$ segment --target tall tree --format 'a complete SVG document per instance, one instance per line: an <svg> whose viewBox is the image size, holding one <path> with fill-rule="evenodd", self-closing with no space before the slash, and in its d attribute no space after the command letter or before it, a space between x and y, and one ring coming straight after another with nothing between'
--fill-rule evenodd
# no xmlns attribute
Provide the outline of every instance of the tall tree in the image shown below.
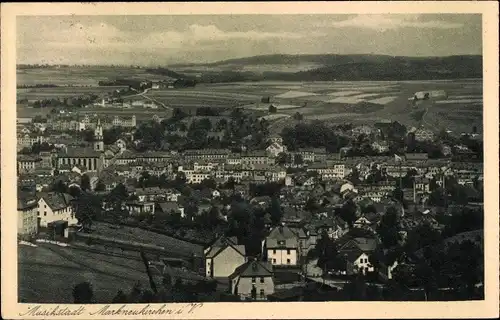
<svg viewBox="0 0 500 320"><path fill-rule="evenodd" d="M397 246L400 240L399 227L399 220L397 211L394 207L390 207L383 216L377 229L377 231L381 239L383 246L388 249Z"/></svg>
<svg viewBox="0 0 500 320"><path fill-rule="evenodd" d="M271 221L273 225L278 225L282 218L282 214L283 216L281 205L279 199L275 196L273 195L271 199L270 209L269 209Z"/></svg>
<svg viewBox="0 0 500 320"><path fill-rule="evenodd" d="M317 265L323 270L323 274L326 274L328 270L345 270L346 267L345 262L342 257L340 257L337 247L334 241L328 235L324 230L316 245L315 250L318 260Z"/></svg>
<svg viewBox="0 0 500 320"><path fill-rule="evenodd" d="M90 180L89 176L87 174L83 174L81 177L81 188L83 191L87 191L91 189Z"/></svg>
<svg viewBox="0 0 500 320"><path fill-rule="evenodd" d="M351 226L352 226L357 217L356 216L357 208L355 203L351 200L349 200L338 210L339 216Z"/></svg>

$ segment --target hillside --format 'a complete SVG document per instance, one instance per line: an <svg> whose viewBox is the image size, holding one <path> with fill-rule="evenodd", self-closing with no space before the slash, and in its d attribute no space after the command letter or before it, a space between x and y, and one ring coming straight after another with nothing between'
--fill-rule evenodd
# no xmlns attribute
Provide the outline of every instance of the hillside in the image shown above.
<svg viewBox="0 0 500 320"><path fill-rule="evenodd" d="M271 55L264 55L249 57L224 60L211 63L199 64L182 64L172 65L171 68L198 67L220 67L228 65L265 65L288 64L317 63L315 64L329 65L350 63L357 62L367 62L386 61L390 59L390 56L378 55L336 55L332 54L312 55L296 55L275 54Z"/></svg>
<svg viewBox="0 0 500 320"><path fill-rule="evenodd" d="M419 57L398 57L379 55L266 55L252 57L228 60L205 64L173 65L169 67L179 72L187 70L202 70L202 80L207 77L208 82L227 82L223 80L230 75L233 82L236 77L239 81L248 80L318 81L343 80L347 81L366 80L426 80L472 78L482 78L482 56ZM296 66L301 71L293 72L285 72L279 67L282 65ZM260 71L249 72L250 66ZM224 71L224 75L219 74ZM243 72L239 70L248 70Z"/></svg>

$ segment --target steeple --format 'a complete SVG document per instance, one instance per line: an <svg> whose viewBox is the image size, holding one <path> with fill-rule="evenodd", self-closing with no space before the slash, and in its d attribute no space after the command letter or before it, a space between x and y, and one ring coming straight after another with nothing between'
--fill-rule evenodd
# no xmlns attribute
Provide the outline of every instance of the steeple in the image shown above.
<svg viewBox="0 0 500 320"><path fill-rule="evenodd" d="M96 128L94 132L94 150L97 151L104 151L103 134L103 130L102 126L100 122L100 118L98 118Z"/></svg>

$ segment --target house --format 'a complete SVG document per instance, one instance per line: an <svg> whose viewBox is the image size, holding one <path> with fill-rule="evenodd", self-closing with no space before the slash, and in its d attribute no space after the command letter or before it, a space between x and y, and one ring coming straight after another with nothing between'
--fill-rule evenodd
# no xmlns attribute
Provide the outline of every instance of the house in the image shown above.
<svg viewBox="0 0 500 320"><path fill-rule="evenodd" d="M242 154L241 155L241 161L242 165L251 166L251 165L260 164L270 164L270 162L266 153L266 151L262 151L257 151L249 152Z"/></svg>
<svg viewBox="0 0 500 320"><path fill-rule="evenodd" d="M342 219L337 216L331 217L314 220L311 221L311 225L314 229L316 234L320 235L325 232L328 236L330 238L335 240L340 238L349 231L349 225Z"/></svg>
<svg viewBox="0 0 500 320"><path fill-rule="evenodd" d="M266 246L268 261L274 266L294 266L298 264L300 254L299 239L296 233L294 233L288 226L279 226L274 228L266 238Z"/></svg>
<svg viewBox="0 0 500 320"><path fill-rule="evenodd" d="M165 200L173 202L177 202L179 197L181 194L180 192L174 189L167 189L166 191L166 195Z"/></svg>
<svg viewBox="0 0 500 320"><path fill-rule="evenodd" d="M358 249L354 249L350 251L342 254L346 261L346 269L347 274L351 275L357 273L367 274L369 272L373 272L375 267L370 263L368 254Z"/></svg>
<svg viewBox="0 0 500 320"><path fill-rule="evenodd" d="M294 179L293 175L291 175L287 174L285 178L285 186L294 186Z"/></svg>
<svg viewBox="0 0 500 320"><path fill-rule="evenodd" d="M426 195L430 194L430 180L424 177L415 177L414 181L413 182L413 190L414 198L413 200L416 204L417 196L422 195Z"/></svg>
<svg viewBox="0 0 500 320"><path fill-rule="evenodd" d="M352 136L356 136L355 137L362 135L365 135L370 136L373 131L373 130L370 126L364 125L362 126L360 126L356 127L351 130Z"/></svg>
<svg viewBox="0 0 500 320"><path fill-rule="evenodd" d="M221 196L221 194L219 190L213 189L214 190L210 190L212 198L220 198Z"/></svg>
<svg viewBox="0 0 500 320"><path fill-rule="evenodd" d="M207 278L227 278L234 273L236 269L247 262L245 249L245 245L238 245L236 237L227 238L223 236L219 238L211 245L204 250L205 258L205 272Z"/></svg>
<svg viewBox="0 0 500 320"><path fill-rule="evenodd" d="M428 141L433 141L434 139L434 133L430 130L425 129L423 128L419 128L414 132L415 140L419 142Z"/></svg>
<svg viewBox="0 0 500 320"><path fill-rule="evenodd" d="M24 236L31 235L36 235L38 232L38 226L37 211L38 205L36 197L25 194L21 194L18 197L17 206L18 218L18 222L17 229L18 235Z"/></svg>
<svg viewBox="0 0 500 320"><path fill-rule="evenodd" d="M307 171L311 171L316 172L320 175L323 180L328 180L340 178L341 179L345 177L346 173L345 164L340 162L324 161L326 162L318 162L312 163L309 167L308 165Z"/></svg>
<svg viewBox="0 0 500 320"><path fill-rule="evenodd" d="M304 274L308 277L319 278L323 276L323 269L318 266L318 258L316 258L306 262L303 266L303 270Z"/></svg>
<svg viewBox="0 0 500 320"><path fill-rule="evenodd" d="M388 151L389 151L389 146L387 142L385 141L376 141L372 143L371 146L374 151L378 153L384 153Z"/></svg>
<svg viewBox="0 0 500 320"><path fill-rule="evenodd" d="M269 136L267 142L273 144L271 143L276 143L283 144L283 138L279 135L274 134Z"/></svg>
<svg viewBox="0 0 500 320"><path fill-rule="evenodd" d="M37 214L39 227L47 227L49 223L62 220L68 222L68 225L76 225L78 221L75 215L71 202L73 199L69 194L61 193L49 192L51 193L45 193L40 196L38 201L38 205Z"/></svg>
<svg viewBox="0 0 500 320"><path fill-rule="evenodd" d="M229 277L229 285L231 294L238 295L243 300L251 299L254 300L267 300L267 295L274 293L273 267L270 263L254 260L247 262L236 269Z"/></svg>
<svg viewBox="0 0 500 320"><path fill-rule="evenodd" d="M103 174L101 174L98 179L97 177L98 181L99 182L103 184L105 188L105 191L109 191L108 192L112 190L121 183L124 184L126 180L124 176L119 175L113 172L107 172ZM91 186L92 184L92 178L91 180ZM95 187L91 188L95 190ZM97 183L94 184L97 185Z"/></svg>
<svg viewBox="0 0 500 320"><path fill-rule="evenodd" d="M348 235L343 239L339 239L339 254L346 259L346 268L347 274L361 273L374 272L374 267L369 260L370 256L376 249L378 244L376 238L362 237L352 238Z"/></svg>
<svg viewBox="0 0 500 320"><path fill-rule="evenodd" d="M308 236L304 229L303 228L295 227L289 227L291 231L295 233L298 238L299 242L299 252L302 256L306 256L309 250Z"/></svg>
<svg viewBox="0 0 500 320"><path fill-rule="evenodd" d="M142 202L136 201L127 201L125 205L126 208L130 214L131 215L149 214L153 214L155 211L155 203L153 202L146 201Z"/></svg>
<svg viewBox="0 0 500 320"><path fill-rule="evenodd" d="M135 194L137 195L138 199L140 202L149 201L154 201L162 199L166 197L167 192L165 189L161 189L158 187L147 187L145 188L139 188L135 190Z"/></svg>
<svg viewBox="0 0 500 320"><path fill-rule="evenodd" d="M185 209L183 205L179 204L176 202L170 201L168 201L164 202L159 202L156 208L165 214L169 214L176 213L180 214L181 217L185 217L185 213L184 209Z"/></svg>
<svg viewBox="0 0 500 320"><path fill-rule="evenodd" d="M287 147L282 144L277 142L272 142L266 149L267 154L272 157L277 157L279 154L287 151Z"/></svg>
<svg viewBox="0 0 500 320"><path fill-rule="evenodd" d="M194 160L207 159L214 160L218 159L222 160L226 160L230 155L231 151L227 149L203 149L199 150L185 150L183 153L184 159L193 161Z"/></svg>
<svg viewBox="0 0 500 320"><path fill-rule="evenodd" d="M18 155L17 160L17 164L18 172L21 173L29 173L34 172L36 168L38 168L41 164L42 160L40 157L36 156L22 155Z"/></svg>
<svg viewBox="0 0 500 320"><path fill-rule="evenodd" d="M364 213L353 223L353 227L355 228L364 229L370 230L374 232L376 229L377 224L378 224L381 219L381 216L376 213L369 212L371 213Z"/></svg>

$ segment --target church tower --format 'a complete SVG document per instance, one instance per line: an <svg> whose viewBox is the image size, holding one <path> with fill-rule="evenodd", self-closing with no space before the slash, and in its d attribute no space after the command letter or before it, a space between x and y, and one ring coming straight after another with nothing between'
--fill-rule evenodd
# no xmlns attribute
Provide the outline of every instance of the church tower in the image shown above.
<svg viewBox="0 0 500 320"><path fill-rule="evenodd" d="M96 151L103 152L104 150L103 133L103 129L99 119L98 117L98 122L96 128L94 132L94 150Z"/></svg>

